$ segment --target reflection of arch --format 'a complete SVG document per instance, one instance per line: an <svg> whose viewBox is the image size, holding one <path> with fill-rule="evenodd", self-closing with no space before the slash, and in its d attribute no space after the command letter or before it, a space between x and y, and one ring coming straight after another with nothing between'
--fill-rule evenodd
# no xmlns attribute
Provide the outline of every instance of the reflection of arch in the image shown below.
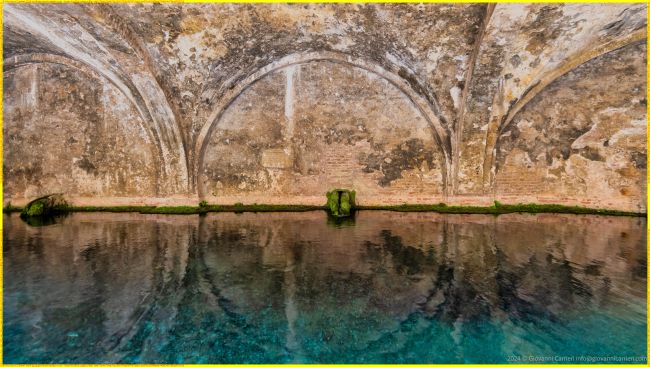
<svg viewBox="0 0 650 367"><path fill-rule="evenodd" d="M161 174L163 170L161 168L164 163L164 157L160 141L155 130L146 125L151 121L151 117L146 110L143 111L144 100L141 100L142 105L138 105L131 95L124 92L118 84L114 83L112 79L106 77L85 64L76 60L58 54L40 53L32 53L30 54L18 55L5 59L3 63L3 71L8 72L23 67L36 64L55 64L65 66L79 71L97 80L106 79L121 92L131 101L142 119L143 127L149 138L154 144L156 151L154 156L158 164L155 166L156 178L156 187L158 188L160 184Z"/></svg>
<svg viewBox="0 0 650 367"><path fill-rule="evenodd" d="M505 97L505 87L502 79L495 97L492 113L488 123L483 168L483 184L484 190L495 190L494 181L496 177L496 155L499 145L499 139L514 118L531 100L552 83L567 73L588 62L598 57L647 38L646 29L642 28L624 36L613 39L579 50L555 67L535 79L522 93L519 97L511 100L508 108L504 108Z"/></svg>
<svg viewBox="0 0 650 367"><path fill-rule="evenodd" d="M198 182L199 171L202 166L207 141L214 127L218 122L225 111L237 98L243 92L266 75L289 66L302 64L317 61L327 61L358 68L376 74L396 87L407 97L425 119L433 132L433 137L443 153L444 161L442 165L443 177L443 192L446 193L449 180L448 176L450 171L450 153L447 148L449 137L447 131L442 125L438 116L432 108L430 103L422 96L413 90L408 82L398 75L385 69L378 65L346 54L325 51L300 54L292 54L259 69L234 87L223 96L217 104L202 127L196 141L194 154L196 161L193 171Z"/></svg>

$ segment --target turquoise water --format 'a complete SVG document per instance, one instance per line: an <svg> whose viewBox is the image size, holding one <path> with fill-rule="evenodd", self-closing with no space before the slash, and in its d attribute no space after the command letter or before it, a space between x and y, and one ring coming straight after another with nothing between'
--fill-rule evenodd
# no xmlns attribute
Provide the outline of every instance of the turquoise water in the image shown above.
<svg viewBox="0 0 650 367"><path fill-rule="evenodd" d="M288 213L221 213L202 216L78 213L57 219L52 225L28 226L15 215L4 215L4 363L507 363L592 363L601 361L646 363L646 219L548 214L454 215L361 211L354 220L340 223L328 219L324 212Z"/></svg>

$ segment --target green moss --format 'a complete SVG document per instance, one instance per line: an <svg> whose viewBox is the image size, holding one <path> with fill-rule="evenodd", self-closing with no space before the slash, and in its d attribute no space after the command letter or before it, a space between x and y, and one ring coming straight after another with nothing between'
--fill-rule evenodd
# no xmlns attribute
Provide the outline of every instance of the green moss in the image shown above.
<svg viewBox="0 0 650 367"><path fill-rule="evenodd" d="M342 216L350 216L352 208L351 197L350 193L346 191L345 191L340 194L340 208L339 208L341 217Z"/></svg>
<svg viewBox="0 0 650 367"><path fill-rule="evenodd" d="M646 213L629 212L623 211L604 209L598 209L575 206L569 206L554 204L505 204L495 201L494 205L489 207L469 206L448 206L444 204L435 204L431 205L421 204L406 204L395 206L386 206L358 207L358 209L373 210L384 210L408 212L433 212L446 213L469 214L495 214L493 215L512 213L556 213L579 214L591 214L621 216L646 216Z"/></svg>
<svg viewBox="0 0 650 367"><path fill-rule="evenodd" d="M70 207L66 211L75 212L135 212L145 214L203 214L209 212L276 212L281 211L290 212L294 212L314 210L322 210L324 207L317 206L295 205L269 205L263 204L245 205L241 203L233 205L221 205L177 206L112 206L106 207L90 206Z"/></svg>
<svg viewBox="0 0 650 367"><path fill-rule="evenodd" d="M337 216L339 215L339 195L338 191L334 190L326 193L327 201L327 206L329 210L332 215Z"/></svg>
<svg viewBox="0 0 650 367"><path fill-rule="evenodd" d="M242 204L238 205L236 204L233 206L210 206L210 211L219 212L239 211L252 212L297 212L317 210L322 210L325 208L321 206L305 205L283 205L261 204L246 205Z"/></svg>
<svg viewBox="0 0 650 367"><path fill-rule="evenodd" d="M8 202L3 208L3 212L8 213L17 212L21 212L23 208L14 206L10 203L12 202Z"/></svg>
<svg viewBox="0 0 650 367"><path fill-rule="evenodd" d="M45 206L42 202L38 201L29 206L24 212L25 215L29 217L40 216L44 215L44 212Z"/></svg>
<svg viewBox="0 0 650 367"><path fill-rule="evenodd" d="M68 208L68 211L75 212L145 212L150 209L157 208L154 206L102 206L76 206Z"/></svg>
<svg viewBox="0 0 650 367"><path fill-rule="evenodd" d="M337 217L350 216L355 207L356 192L354 191L343 189L335 189L326 193L327 202L327 206L329 211L332 215Z"/></svg>
<svg viewBox="0 0 650 367"><path fill-rule="evenodd" d="M646 213L629 212L604 209L597 209L574 206L568 206L553 204L504 204L497 202L492 206L485 207L473 206L449 206L443 203L437 204L406 204L391 206L354 206L354 210L384 210L404 212L433 212L457 214L490 214L494 215L512 213L559 213L625 216L646 216ZM204 214L210 212L299 212L317 210L331 210L328 192L328 206L294 205L278 205L260 204L246 205L239 203L232 205L177 206L110 206L106 207L90 206L65 207L61 212L134 212L146 214ZM350 198L354 197L354 193L350 191ZM336 203L338 207L338 197Z"/></svg>
<svg viewBox="0 0 650 367"><path fill-rule="evenodd" d="M36 199L28 203L21 212L21 217L35 217L52 216L67 211L69 207L68 204L61 194L50 194Z"/></svg>
<svg viewBox="0 0 650 367"><path fill-rule="evenodd" d="M155 207L151 208L141 211L141 213L148 214L198 214L205 210L201 207L187 206L162 206L160 207Z"/></svg>

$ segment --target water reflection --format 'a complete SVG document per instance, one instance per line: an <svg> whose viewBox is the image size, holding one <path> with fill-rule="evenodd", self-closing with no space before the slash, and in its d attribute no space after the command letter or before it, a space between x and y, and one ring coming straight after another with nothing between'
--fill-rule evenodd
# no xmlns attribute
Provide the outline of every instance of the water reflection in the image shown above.
<svg viewBox="0 0 650 367"><path fill-rule="evenodd" d="M15 215L4 217L4 357L6 363L143 363L340 363L504 362L511 356L646 356L646 218L514 214L498 216L359 211L354 222L331 223L324 212L290 213L222 213L203 216L177 216L98 213L76 213L46 227L29 227Z"/></svg>

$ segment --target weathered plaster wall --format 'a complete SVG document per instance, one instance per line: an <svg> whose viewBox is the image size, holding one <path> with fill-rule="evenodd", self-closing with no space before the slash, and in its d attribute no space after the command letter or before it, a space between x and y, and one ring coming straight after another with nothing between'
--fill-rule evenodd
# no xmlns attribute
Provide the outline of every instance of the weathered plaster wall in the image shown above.
<svg viewBox="0 0 650 367"><path fill-rule="evenodd" d="M156 146L150 140L136 111L112 85L65 65L43 63L25 66L5 72L3 101L4 111L3 129L4 143L4 190L6 198L32 198L51 193L64 193L68 195L85 197L108 196L143 196L156 195L158 191L158 166Z"/></svg>
<svg viewBox="0 0 650 367"><path fill-rule="evenodd" d="M363 204L418 203L489 204L495 199L507 202L553 202L645 211L646 87L646 6L642 4L81 4L9 4L4 7L4 202L19 204L43 192L63 191L77 203L97 204L190 203L198 202L323 203L326 190L342 186L356 189ZM26 141L42 144L48 154L40 160ZM70 137L80 142L57 146ZM24 95L39 95L28 102Z"/></svg>
<svg viewBox="0 0 650 367"><path fill-rule="evenodd" d="M288 67L274 72L259 81L244 92L227 109L212 134L203 158L199 188L201 197L210 202L284 202L322 204L323 194L333 188L351 187L360 192L360 203L367 204L386 202L396 203L441 200L443 191L442 181L444 161L439 147L433 137L433 131L407 96L382 77L359 68L327 61L318 61Z"/></svg>
<svg viewBox="0 0 650 367"><path fill-rule="evenodd" d="M642 199L646 196L646 81L646 42L639 42L596 58L559 78L524 107L500 136L497 147L496 181L493 186L498 197L506 198L528 196L534 201L574 201L585 206L612 205L623 205L631 209L644 210Z"/></svg>

